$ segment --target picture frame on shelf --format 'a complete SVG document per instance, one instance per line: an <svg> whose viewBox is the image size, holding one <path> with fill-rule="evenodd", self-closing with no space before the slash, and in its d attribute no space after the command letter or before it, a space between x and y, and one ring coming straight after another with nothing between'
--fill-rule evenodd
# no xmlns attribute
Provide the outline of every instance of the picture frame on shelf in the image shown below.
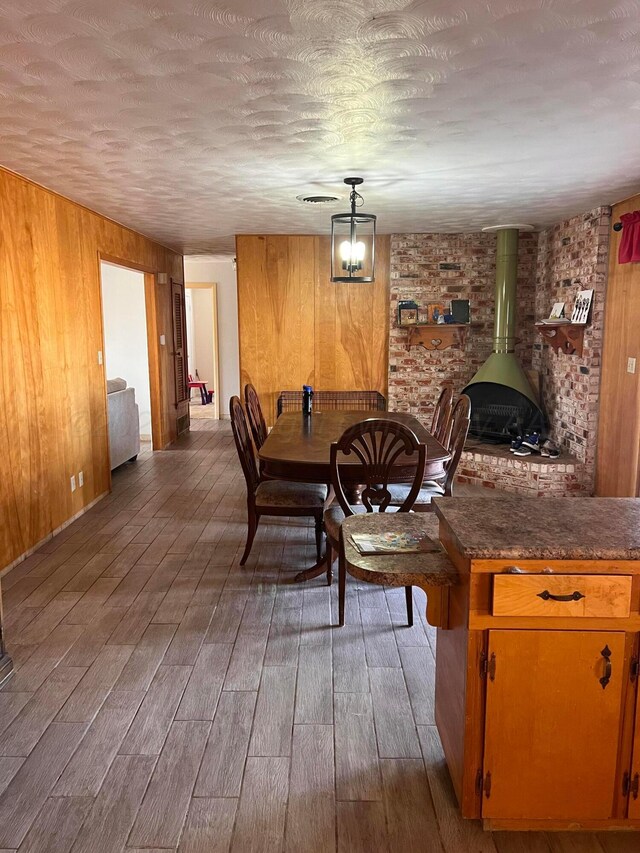
<svg viewBox="0 0 640 853"><path fill-rule="evenodd" d="M571 317L571 323L575 325L585 325L587 324L592 303L594 290L581 290L577 292Z"/></svg>
<svg viewBox="0 0 640 853"><path fill-rule="evenodd" d="M541 319L541 323L552 326L556 326L566 324L571 324L571 320L565 316L565 302L555 302L552 308L549 317Z"/></svg>
<svg viewBox="0 0 640 853"><path fill-rule="evenodd" d="M444 303L438 302L428 303L427 307L428 323L433 324L443 323L446 309ZM438 319L442 316L442 320Z"/></svg>
<svg viewBox="0 0 640 853"><path fill-rule="evenodd" d="M398 302L398 325L403 326L416 325L418 322L418 318L419 306L414 300L402 300Z"/></svg>

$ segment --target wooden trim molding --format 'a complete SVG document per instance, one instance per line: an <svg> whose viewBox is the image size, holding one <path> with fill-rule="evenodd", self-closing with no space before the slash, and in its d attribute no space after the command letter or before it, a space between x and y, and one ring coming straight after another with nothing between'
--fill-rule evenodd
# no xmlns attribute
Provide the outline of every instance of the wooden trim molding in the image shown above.
<svg viewBox="0 0 640 853"><path fill-rule="evenodd" d="M595 494L599 496L640 497L640 337L637 330L640 326L640 264L632 263L621 265L617 262L621 233L612 229L610 237L608 282L606 299L601 381ZM622 214L640 209L640 194L613 206L611 224L618 222ZM636 373L629 373L627 367L628 358L636 358Z"/></svg>

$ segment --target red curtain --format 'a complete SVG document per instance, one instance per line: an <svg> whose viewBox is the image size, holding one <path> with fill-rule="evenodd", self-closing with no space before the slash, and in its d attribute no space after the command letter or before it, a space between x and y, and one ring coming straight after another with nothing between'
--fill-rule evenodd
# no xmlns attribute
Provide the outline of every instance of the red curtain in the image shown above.
<svg viewBox="0 0 640 853"><path fill-rule="evenodd" d="M620 264L635 262L640 262L640 210L621 215L620 219L623 226L618 258Z"/></svg>

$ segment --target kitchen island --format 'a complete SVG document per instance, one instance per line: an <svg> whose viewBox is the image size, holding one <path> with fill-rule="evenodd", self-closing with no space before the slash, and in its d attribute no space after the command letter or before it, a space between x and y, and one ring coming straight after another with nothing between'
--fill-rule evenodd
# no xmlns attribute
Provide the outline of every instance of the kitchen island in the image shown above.
<svg viewBox="0 0 640 853"><path fill-rule="evenodd" d="M640 499L465 497L437 499L434 503L439 522L439 539L458 572L458 583L449 589L446 628L438 628L436 663L436 723L463 817L482 819L486 829L640 829L640 705L637 701L640 622Z"/></svg>

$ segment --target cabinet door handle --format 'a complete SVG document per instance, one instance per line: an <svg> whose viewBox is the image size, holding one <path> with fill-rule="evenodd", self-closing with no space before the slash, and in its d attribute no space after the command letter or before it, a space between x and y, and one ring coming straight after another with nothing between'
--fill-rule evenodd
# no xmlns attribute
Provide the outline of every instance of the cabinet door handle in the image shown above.
<svg viewBox="0 0 640 853"><path fill-rule="evenodd" d="M612 672L611 655L611 651L606 644L604 648L601 652L604 664L603 676L599 680L599 682L604 690L610 682Z"/></svg>
<svg viewBox="0 0 640 853"><path fill-rule="evenodd" d="M640 774L636 773L633 778L630 787L630 792L634 800L638 798L640 786Z"/></svg>
<svg viewBox="0 0 640 853"><path fill-rule="evenodd" d="M583 598L585 598L585 595L576 590L573 593L564 595L557 595L550 593L547 589L537 594L537 596L546 601L549 600L561 602L578 601Z"/></svg>

